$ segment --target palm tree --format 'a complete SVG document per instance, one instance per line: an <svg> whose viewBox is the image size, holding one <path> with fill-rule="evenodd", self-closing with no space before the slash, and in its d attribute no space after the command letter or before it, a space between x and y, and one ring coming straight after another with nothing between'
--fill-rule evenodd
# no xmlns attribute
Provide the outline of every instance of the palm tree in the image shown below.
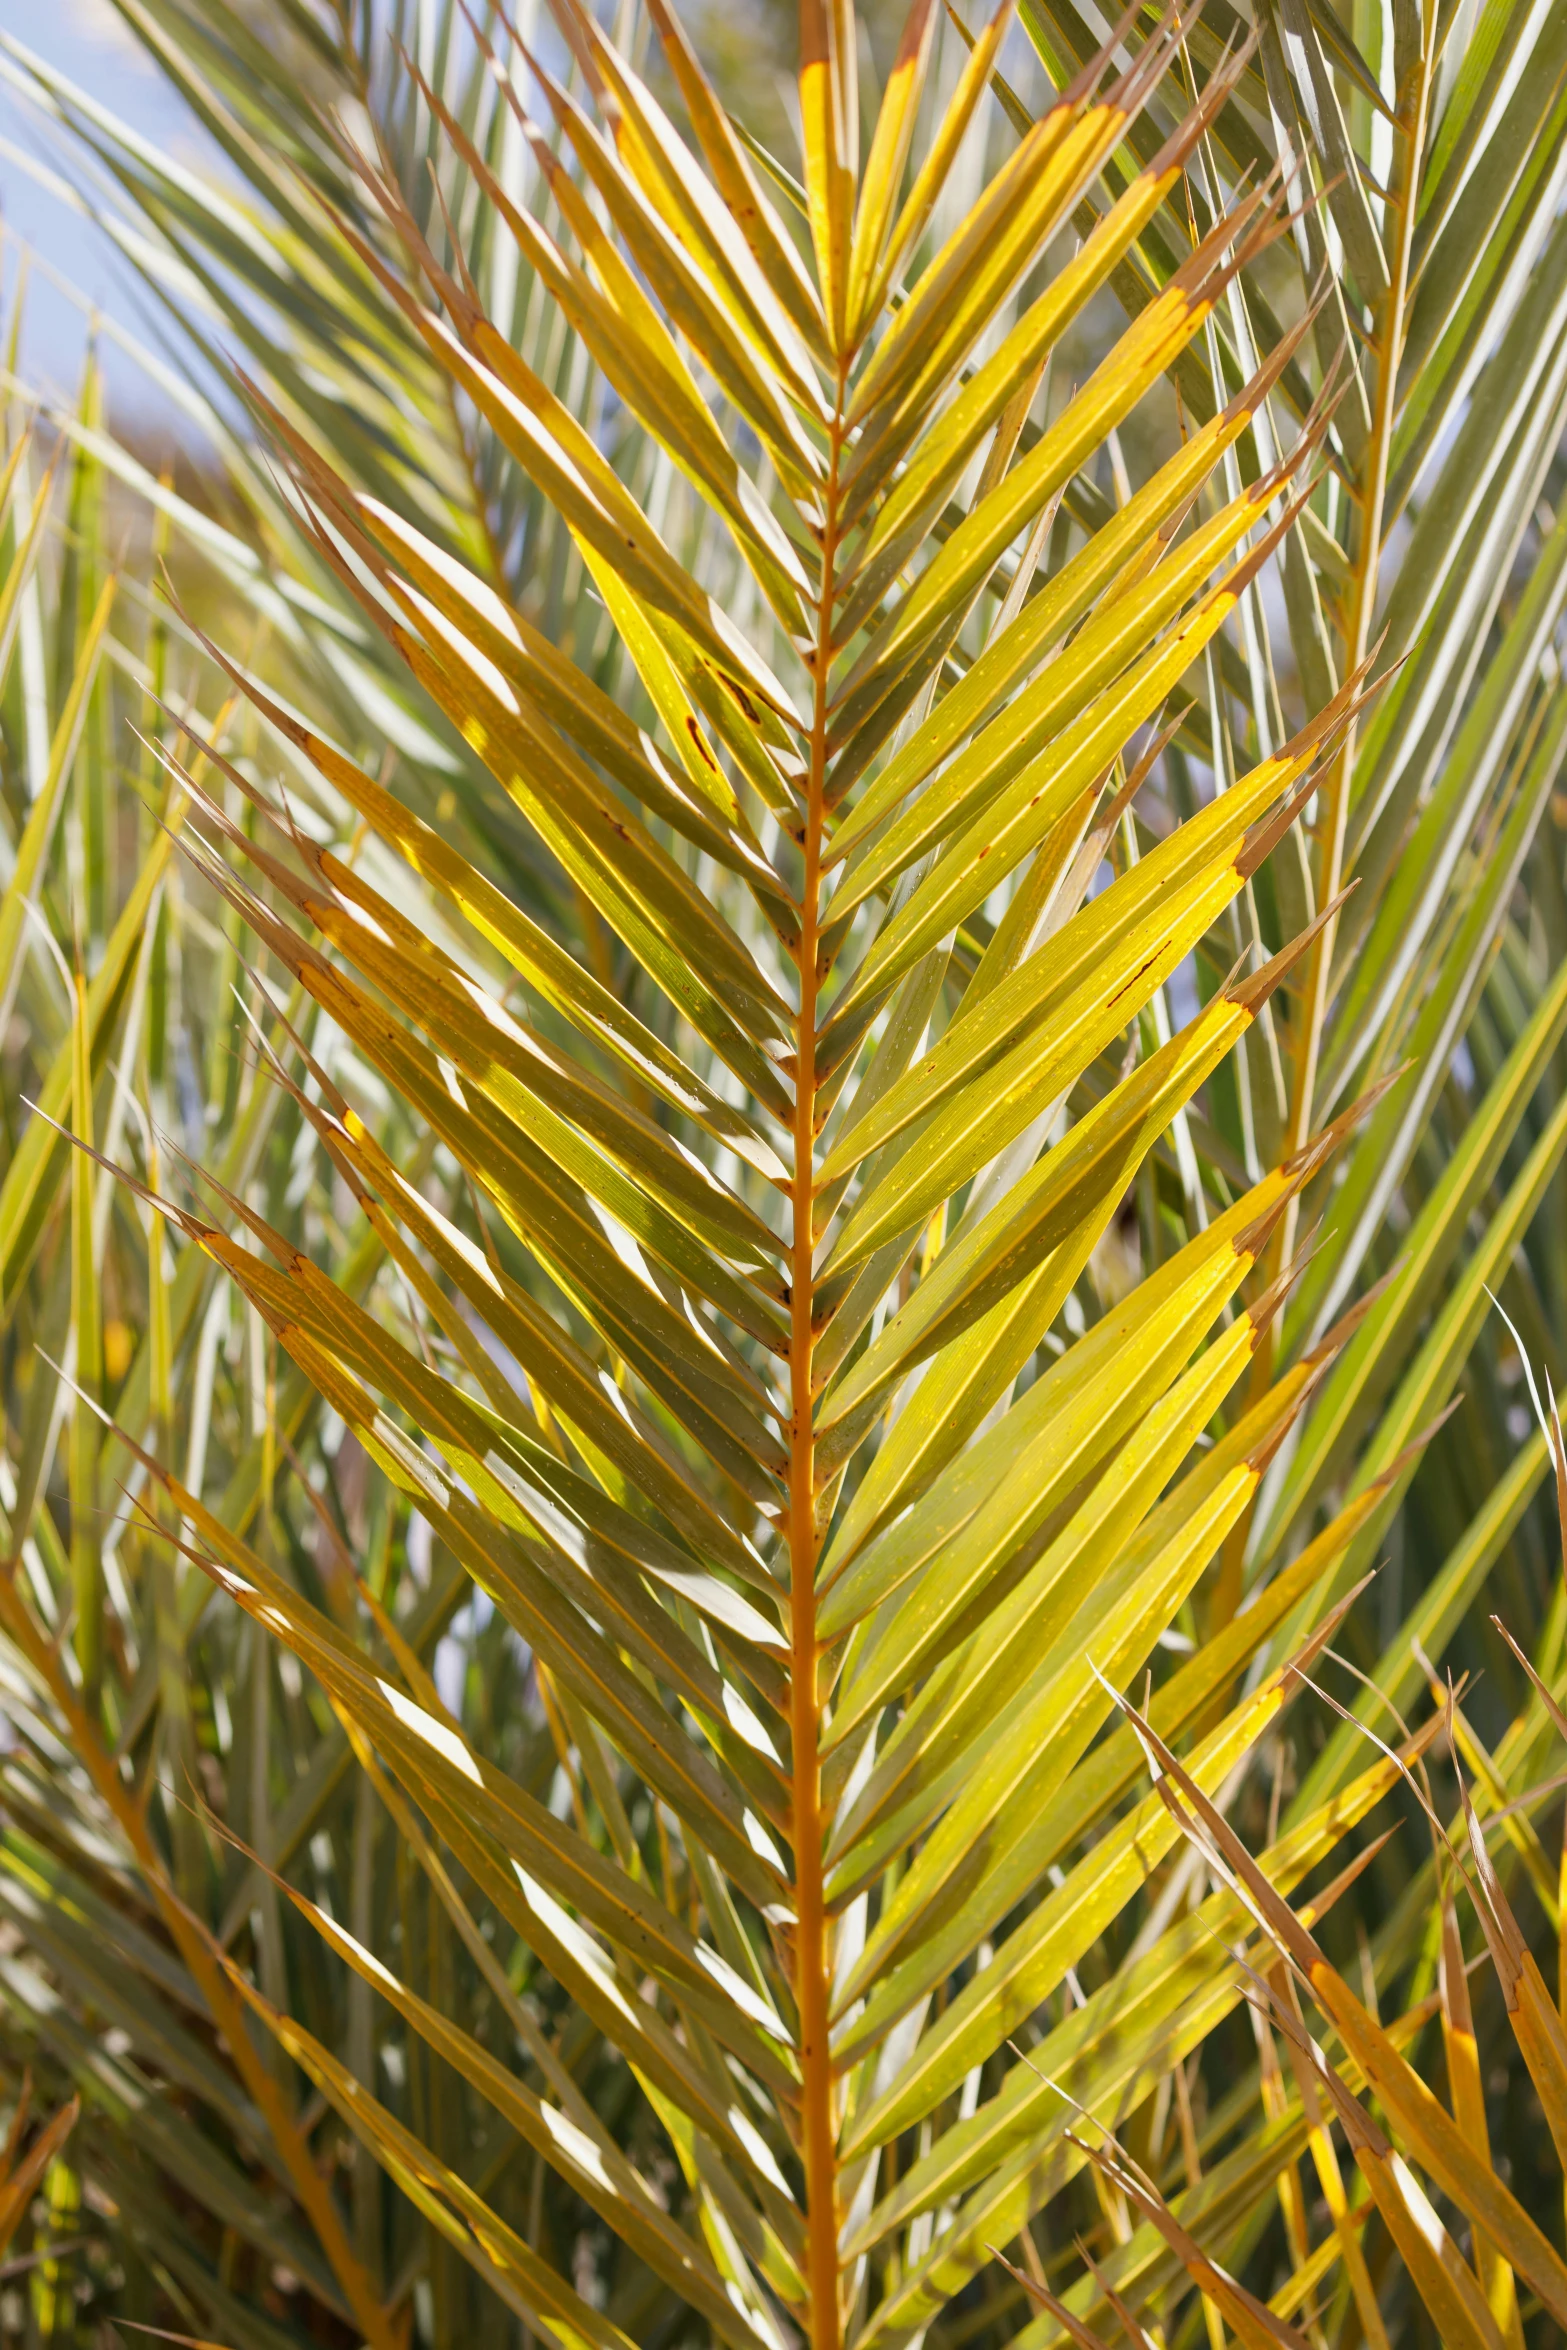
<svg viewBox="0 0 1567 2350"><path fill-rule="evenodd" d="M1519 2342L1566 2324L1567 2040L1537 1954L1562 1947L1559 1880L1535 1826L1559 1792L1567 1610L1546 1476L1567 1459L1535 1371L1565 1334L1561 602L1567 25L1531 4L1133 8L1112 28L1061 0L970 27L921 0L901 28L804 6L789 163L671 12L340 11L116 0L221 156L208 177L151 149L11 39L0 62L153 307L139 353L207 438L222 489L153 475L106 427L96 358L76 406L11 419L0 658L15 869L0 909L14 1129L0 1194L8 1402L0 2055L82 2109L45 2141L30 2325L52 2340L118 2316L223 2338L875 2345L1134 2340Z"/></svg>

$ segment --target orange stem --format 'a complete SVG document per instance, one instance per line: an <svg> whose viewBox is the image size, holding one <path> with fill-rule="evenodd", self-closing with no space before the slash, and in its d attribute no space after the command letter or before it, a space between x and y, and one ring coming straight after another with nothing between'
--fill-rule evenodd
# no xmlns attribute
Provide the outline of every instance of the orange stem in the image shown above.
<svg viewBox="0 0 1567 2350"><path fill-rule="evenodd" d="M799 957L800 997L793 1138L790 1387L789 1557L791 1621L791 1716L796 1914L795 1989L800 2021L801 2112L807 2212L807 2280L810 2350L840 2350L837 2161L837 2120L829 2038L831 1942L825 1907L820 1756L820 1649L816 1634L815 1579L819 1545L813 1420L814 1280L813 1218L817 1100L815 1040L820 979L820 892L826 781L828 701L838 519L838 482L845 375L841 370L830 454L812 671L813 688Z"/></svg>

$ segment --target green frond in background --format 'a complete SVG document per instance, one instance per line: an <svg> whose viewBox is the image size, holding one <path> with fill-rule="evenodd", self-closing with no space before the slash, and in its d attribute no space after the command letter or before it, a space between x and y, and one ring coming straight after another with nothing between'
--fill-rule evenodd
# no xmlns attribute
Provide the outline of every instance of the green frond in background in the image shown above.
<svg viewBox="0 0 1567 2350"><path fill-rule="evenodd" d="M115 0L206 141L210 169L171 160L11 37L0 41L7 98L133 280L144 332L100 325L185 421L197 459L149 468L108 408L96 346L73 405L29 392L14 299L0 496L2 1571L0 1575L0 2332L51 2347L150 2326L202 2341L924 2350L1079 2344L1545 2345L1565 2331L1567 1476L1553 1374L1567 1363L1567 518L1567 16L1534 0L1259 0L1103 16L1063 0L888 18L806 0L797 23L615 11Z"/></svg>

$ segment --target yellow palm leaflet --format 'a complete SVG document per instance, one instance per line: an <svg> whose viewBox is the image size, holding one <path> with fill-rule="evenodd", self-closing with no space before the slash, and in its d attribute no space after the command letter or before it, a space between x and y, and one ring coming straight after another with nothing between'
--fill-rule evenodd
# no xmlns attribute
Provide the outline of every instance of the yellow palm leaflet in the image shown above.
<svg viewBox="0 0 1567 2350"><path fill-rule="evenodd" d="M1234 86L1243 67L1239 60L1213 78L1198 105L1090 232L1078 251L1013 326L994 355L980 366L931 430L920 435L918 453L883 498L847 572L846 586L856 588L862 571L884 569L878 559L891 544L903 545L912 522L949 494L978 440L1142 231L1177 182L1191 152ZM856 450L856 474L876 452L879 472L887 462L878 445L883 438L912 430L929 402L928 380L938 374L938 358L931 356L901 399L878 418L874 435L867 435Z"/></svg>
<svg viewBox="0 0 1567 2350"><path fill-rule="evenodd" d="M1292 1179L1276 1175L1237 1203L1049 1368L1005 1418L949 1469L919 1511L872 1542L824 1596L817 1619L826 1640L867 1624L844 1668L826 1751L842 1743L882 1686L905 1687L915 1661L961 1616L969 1596L1048 1518L1051 1495L1064 1496L1181 1368L1199 1337L1254 1263L1293 1187ZM869 1619L914 1575L919 1575L922 1601ZM951 1547L951 1571L936 1572L933 1561ZM1129 1392L1127 1365L1136 1359L1136 1395Z"/></svg>
<svg viewBox="0 0 1567 2350"><path fill-rule="evenodd" d="M1264 514L1278 491L1278 480L1271 478L1245 492L1210 523L1168 553L1121 596L1107 599L1054 660L966 745L925 792L847 869L830 904L835 926L873 891L885 895L901 871L961 829L1174 618Z"/></svg>
<svg viewBox="0 0 1567 2350"><path fill-rule="evenodd" d="M1228 448L1245 432L1283 364L1275 354L1229 405L1187 440L1052 578L1039 582L1014 620L989 639L973 664L844 814L825 853L829 865L840 861L918 784L998 707L1003 697L1057 642L1132 561L1144 569L1182 522L1193 497ZM861 744L876 737L870 721L883 697L879 682L871 681L863 695L849 694L835 715L833 793L839 800L857 775Z"/></svg>
<svg viewBox="0 0 1567 2350"><path fill-rule="evenodd" d="M1249 199L1236 220L1226 221L1192 256L1026 456L980 506L962 520L836 689L834 712L873 677L885 692L946 610L986 574L1003 551L1184 348L1214 309L1235 264L1222 258L1261 200ZM1267 222L1242 239L1242 246L1270 235Z"/></svg>
<svg viewBox="0 0 1567 2350"><path fill-rule="evenodd" d="M577 0L551 0L558 20L569 25L590 68L616 151L646 198L684 245L765 363L777 372L802 411L818 424L827 419L812 354L822 355L822 317L797 258L770 213L722 109L704 98L704 76L679 22L665 9L655 15L664 48L700 132L705 130L704 151L719 186L706 183L650 87Z"/></svg>

